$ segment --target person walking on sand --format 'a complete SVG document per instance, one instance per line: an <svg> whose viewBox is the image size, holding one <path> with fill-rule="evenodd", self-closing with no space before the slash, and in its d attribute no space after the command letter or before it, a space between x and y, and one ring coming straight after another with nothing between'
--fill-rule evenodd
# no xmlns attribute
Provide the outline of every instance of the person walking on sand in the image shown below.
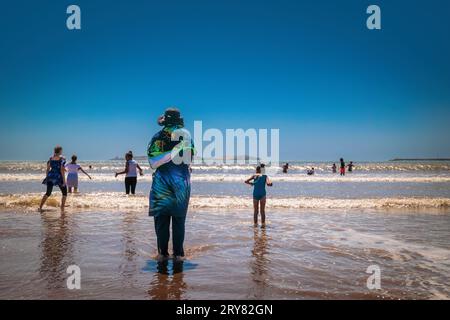
<svg viewBox="0 0 450 320"><path fill-rule="evenodd" d="M254 220L254 225L257 226L258 222L258 218L259 212L261 215L261 221L262 227L265 227L265 216L266 194L266 185L271 186L273 185L270 180L268 176L262 173L262 169L264 168L264 164L260 164L262 165L256 167L256 174L250 177L249 179L245 180L245 183L254 186L253 193Z"/></svg>
<svg viewBox="0 0 450 320"><path fill-rule="evenodd" d="M42 212L42 208L47 200L51 195L54 186L58 186L62 192L62 196L60 208L62 213L64 213L65 204L67 195L67 188L65 178L65 170L64 166L66 161L62 155L63 150L61 146L56 146L54 149L54 153L52 157L51 156L47 163L46 173L46 177L42 183L45 184L47 189L41 201L38 211Z"/></svg>
<svg viewBox="0 0 450 320"><path fill-rule="evenodd" d="M195 151L190 133L184 127L184 122L179 110L175 108L168 108L163 115L158 118L158 124L164 128L155 134L148 145L147 152L149 163L154 172L149 199L149 216L153 216L157 238L158 262L165 262L169 257L168 245L170 236L170 225L172 221L172 239L174 262L183 262L185 254L184 250L185 224L190 196L191 185L190 180L190 165Z"/></svg>
<svg viewBox="0 0 450 320"><path fill-rule="evenodd" d="M131 190L131 194L134 196L137 183L137 170L139 170L140 177L141 176L143 176L143 171L142 169L137 162L133 159L133 155L132 151L127 152L125 156L126 163L124 171L118 172L115 173L115 177L122 174L126 174L125 181L125 191L127 195L129 195Z"/></svg>
<svg viewBox="0 0 450 320"><path fill-rule="evenodd" d="M77 155L72 155L71 159L72 161L68 164L65 165L65 169L68 171L66 182L67 180L67 184L68 192L72 194L72 188L74 193L78 193L78 171L80 171L84 173L89 179L92 179L90 175L85 171L84 171L82 167L76 163L77 159Z"/></svg>
<svg viewBox="0 0 450 320"><path fill-rule="evenodd" d="M345 176L345 168L346 166L344 161L343 158L340 158L340 174L341 176Z"/></svg>

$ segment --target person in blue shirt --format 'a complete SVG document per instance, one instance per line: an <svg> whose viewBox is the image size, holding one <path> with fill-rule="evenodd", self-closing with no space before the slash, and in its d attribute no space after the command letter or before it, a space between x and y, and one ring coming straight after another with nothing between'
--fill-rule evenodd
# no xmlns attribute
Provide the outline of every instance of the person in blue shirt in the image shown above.
<svg viewBox="0 0 450 320"><path fill-rule="evenodd" d="M154 217L155 229L157 237L158 261L164 261L169 258L168 245L170 234L170 222L172 222L172 237L174 261L182 261L184 257L184 250L185 224L191 190L190 177L190 165L194 152L194 148L190 134L184 127L184 122L179 110L175 108L168 108L163 116L159 117L158 122L164 128L155 134L148 145L147 152L148 158L151 168L155 170L153 177L149 200L149 215Z"/></svg>
<svg viewBox="0 0 450 320"><path fill-rule="evenodd" d="M265 227L265 216L266 194L266 185L271 186L273 185L268 176L263 172L266 165L262 164L256 167L256 174L247 179L245 183L254 186L253 193L254 220L254 225L257 226L258 222L258 216L260 210L261 217L261 221L262 227Z"/></svg>

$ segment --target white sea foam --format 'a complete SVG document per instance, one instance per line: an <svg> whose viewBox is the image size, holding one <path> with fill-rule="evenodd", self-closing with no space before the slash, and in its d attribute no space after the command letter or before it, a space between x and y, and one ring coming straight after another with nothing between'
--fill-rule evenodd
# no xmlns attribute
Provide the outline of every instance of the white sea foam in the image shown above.
<svg viewBox="0 0 450 320"><path fill-rule="evenodd" d="M418 176L406 175L390 175L384 174L382 175L350 174L344 177L337 175L322 175L318 174L314 176L308 176L304 174L293 174L281 175L270 176L273 182L363 182L393 182L416 183L450 183L450 176L444 175L422 175ZM194 174L190 177L192 181L205 182L244 182L251 174ZM23 181L38 182L44 180L45 174L39 173L0 173L0 182ZM115 178L113 174L95 174L91 174L93 179L92 182L116 182L121 181L122 177ZM152 181L152 175L148 174L138 178L143 181ZM89 179L83 175L80 175L80 181Z"/></svg>
<svg viewBox="0 0 450 320"><path fill-rule="evenodd" d="M267 209L309 209L319 211L325 209L338 209L342 210L363 209L439 209L449 213L450 205L450 198L387 198L353 199L309 198L300 197L292 198L273 198L267 200ZM70 195L67 202L70 210L84 209L115 210L146 211L148 208L148 195L127 196L123 193L111 192L95 193ZM213 197L203 196L192 196L190 202L191 209L252 209L252 200L248 197L226 196L217 196ZM21 208L27 210L35 210L39 204L42 194L34 193L32 194L22 194L0 195L0 208L7 209L12 209ZM53 207L58 207L60 199L57 195L50 197L47 205Z"/></svg>
<svg viewBox="0 0 450 320"><path fill-rule="evenodd" d="M416 162L388 162L367 162L355 163L357 172L427 172L450 172L450 161ZM45 172L46 165L46 161L0 161L0 172L12 173L23 172L29 173L36 172ZM255 164L214 164L210 165L202 164L192 164L193 171L204 172L209 172L214 171L227 173L248 171L252 173L255 169ZM85 169L89 169L89 172L93 172L102 173L118 171L123 169L125 165L125 161L80 161L79 163ZM330 172L332 162L304 162L292 162L289 167L290 172L304 172L312 167L318 172ZM148 171L150 169L146 161L139 161L141 167Z"/></svg>

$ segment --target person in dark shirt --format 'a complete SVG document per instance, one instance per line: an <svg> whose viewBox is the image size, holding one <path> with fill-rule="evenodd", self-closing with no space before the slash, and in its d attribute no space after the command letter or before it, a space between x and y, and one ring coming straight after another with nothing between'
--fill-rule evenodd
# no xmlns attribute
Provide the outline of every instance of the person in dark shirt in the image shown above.
<svg viewBox="0 0 450 320"><path fill-rule="evenodd" d="M353 170L354 165L352 161L349 161L351 162L347 165L348 169L348 172L352 172Z"/></svg>
<svg viewBox="0 0 450 320"><path fill-rule="evenodd" d="M340 158L340 175L343 176L345 175L345 163L343 159L344 158Z"/></svg>

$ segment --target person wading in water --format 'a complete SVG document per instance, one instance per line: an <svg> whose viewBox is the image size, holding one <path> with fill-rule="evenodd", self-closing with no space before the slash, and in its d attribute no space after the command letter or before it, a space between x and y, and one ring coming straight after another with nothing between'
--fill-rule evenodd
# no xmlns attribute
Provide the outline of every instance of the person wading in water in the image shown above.
<svg viewBox="0 0 450 320"><path fill-rule="evenodd" d="M194 152L194 148L190 134L184 127L184 122L179 110L175 108L168 108L163 115L158 118L158 124L164 128L155 134L148 145L147 153L150 166L154 170L149 202L149 215L154 217L155 229L157 237L158 257L159 262L167 261L169 257L168 246L170 235L170 224L172 220L172 238L174 262L184 261L184 251L183 246L185 234L185 224L190 195L190 165Z"/></svg>

